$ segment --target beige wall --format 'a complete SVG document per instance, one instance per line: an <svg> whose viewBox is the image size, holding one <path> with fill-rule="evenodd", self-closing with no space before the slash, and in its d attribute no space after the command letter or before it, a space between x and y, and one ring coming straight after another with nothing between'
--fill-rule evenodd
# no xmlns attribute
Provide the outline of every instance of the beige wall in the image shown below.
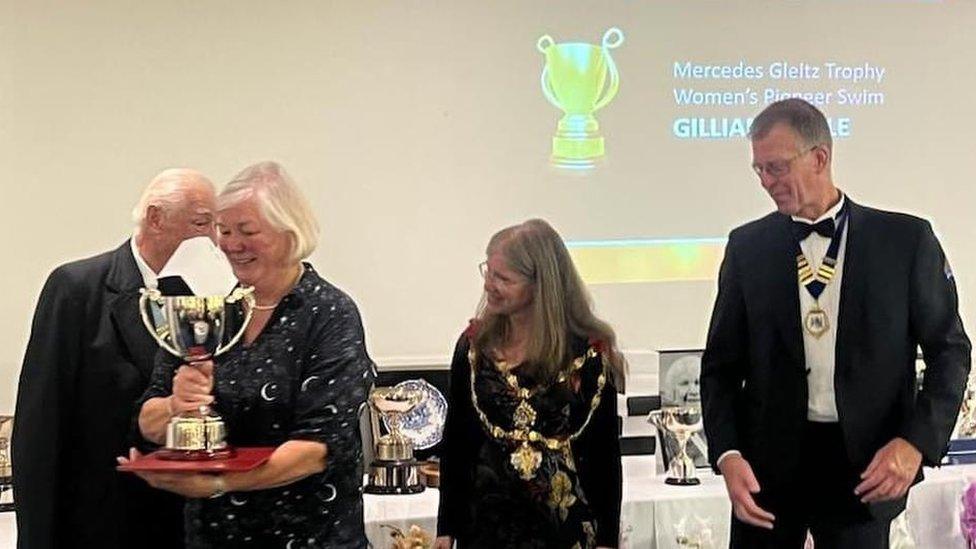
<svg viewBox="0 0 976 549"><path fill-rule="evenodd" d="M976 196L971 134L976 111L972 101L975 4L959 2L750 2L730 7L714 2L380 2L23 2L0 0L0 234L5 235L0 323L0 410L12 410L17 376L35 300L47 273L59 263L115 247L129 234L129 211L144 184L164 166L198 167L220 184L245 165L260 159L279 159L306 189L324 226L323 245L312 259L322 274L350 292L362 308L372 354L383 365L443 362L479 298L478 263L492 231L530 216L546 216L570 239L717 236L770 208L750 173L747 142L680 142L671 137L669 120L682 112L673 105L671 65L676 58L710 62L802 60L874 61L888 68L885 107L853 110L857 134L837 145L837 183L861 202L918 213L933 219L957 271L966 325L973 326L976 262L972 209ZM626 43L614 53L621 71L621 93L599 116L609 151L606 163L590 175L568 177L545 164L557 114L538 91L542 60L534 45L540 35L594 42L613 24L625 31ZM702 347L715 282L594 287L599 310L618 327L624 346L642 357L655 348ZM758 108L745 107L733 111L744 117ZM702 116L726 111L702 108Z"/></svg>

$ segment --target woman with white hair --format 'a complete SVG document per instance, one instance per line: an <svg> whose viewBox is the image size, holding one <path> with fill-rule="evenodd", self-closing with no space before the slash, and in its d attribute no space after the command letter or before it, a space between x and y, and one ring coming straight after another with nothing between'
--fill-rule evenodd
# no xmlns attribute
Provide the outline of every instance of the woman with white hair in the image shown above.
<svg viewBox="0 0 976 549"><path fill-rule="evenodd" d="M253 471L218 475L141 473L151 485L186 496L187 547L286 547L290 549L314 547L366 547L361 490L362 454L358 415L374 379L374 367L365 349L363 328L356 305L346 294L320 277L310 264L301 262L316 248L318 226L304 197L278 163L265 162L246 168L218 195L216 221L219 243L242 285L253 286L256 303L242 342L220 357L216 369L211 361L184 366L161 352L137 422L144 438L159 445L164 441L167 422L175 415L211 404L227 424L228 442L236 446L276 446L268 462Z"/></svg>
<svg viewBox="0 0 976 549"><path fill-rule="evenodd" d="M615 383L625 368L610 326L593 315L588 295L559 234L544 220L532 220L504 229L492 237L487 248L487 261L481 265L485 288L477 316L457 344L451 368L450 401L444 435L445 452L442 456L437 548L448 548L454 540L463 548L591 548L596 546L617 547L621 498L621 464L618 439Z"/></svg>
<svg viewBox="0 0 976 549"><path fill-rule="evenodd" d="M701 397L700 388L700 380L701 360L700 356L683 356L672 363L665 374L661 390L662 406L700 406Z"/></svg>

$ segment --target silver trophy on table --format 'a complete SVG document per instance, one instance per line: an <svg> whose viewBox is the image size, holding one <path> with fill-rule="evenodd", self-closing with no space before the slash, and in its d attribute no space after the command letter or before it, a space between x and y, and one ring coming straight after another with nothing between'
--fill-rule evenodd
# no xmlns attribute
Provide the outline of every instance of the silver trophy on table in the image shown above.
<svg viewBox="0 0 976 549"><path fill-rule="evenodd" d="M0 512L15 510L12 476L12 463L10 453L10 443L14 416L2 415L0 418Z"/></svg>
<svg viewBox="0 0 976 549"><path fill-rule="evenodd" d="M368 480L364 492L374 494L410 494L422 492L425 488L418 470L419 466L413 450L430 448L440 441L446 416L447 404L442 394L433 386L421 379L404 381L392 387L375 388L370 394L369 403L374 412L381 417L388 432L380 437L378 421L372 421L375 444L375 457L368 468Z"/></svg>
<svg viewBox="0 0 976 549"><path fill-rule="evenodd" d="M253 288L235 288L228 297L220 295L198 296L163 296L158 289L141 289L140 311L145 327L162 348L187 363L209 360L222 354L234 346L242 337L251 319L254 303ZM226 441L226 427L221 417L213 412L209 406L202 406L198 411L180 414L172 418L167 426L165 447L157 454L161 459L182 460L203 460L229 458L236 454ZM228 305L244 301L244 319L236 334L225 343ZM162 318L158 326L154 326L150 306L158 307Z"/></svg>
<svg viewBox="0 0 976 549"><path fill-rule="evenodd" d="M976 376L970 376L968 379L957 421L954 438L972 438L976 437Z"/></svg>
<svg viewBox="0 0 976 549"><path fill-rule="evenodd" d="M651 412L648 419L658 431L661 451L666 451L666 437L672 437L677 443L678 452L671 457L665 481L667 484L684 486L701 484L696 474L694 460L687 454L687 445L692 435L703 428L701 408L697 406L667 406Z"/></svg>

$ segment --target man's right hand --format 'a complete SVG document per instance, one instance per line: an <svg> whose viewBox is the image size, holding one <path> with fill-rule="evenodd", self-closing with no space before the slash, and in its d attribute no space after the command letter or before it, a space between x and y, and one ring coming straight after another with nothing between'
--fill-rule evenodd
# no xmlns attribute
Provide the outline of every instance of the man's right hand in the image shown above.
<svg viewBox="0 0 976 549"><path fill-rule="evenodd" d="M202 406L210 405L215 398L211 395L213 387L213 362L208 360L181 366L177 371L173 379L173 392L171 400L171 413L176 414L188 411L196 411Z"/></svg>
<svg viewBox="0 0 976 549"><path fill-rule="evenodd" d="M434 540L433 549L452 549L453 545L453 538L450 536L439 536Z"/></svg>
<svg viewBox="0 0 976 549"><path fill-rule="evenodd" d="M736 517L743 522L755 526L772 530L775 516L758 506L752 495L760 492L760 486L749 463L740 454L733 453L723 457L718 465L726 484L727 490L733 507L733 511Z"/></svg>

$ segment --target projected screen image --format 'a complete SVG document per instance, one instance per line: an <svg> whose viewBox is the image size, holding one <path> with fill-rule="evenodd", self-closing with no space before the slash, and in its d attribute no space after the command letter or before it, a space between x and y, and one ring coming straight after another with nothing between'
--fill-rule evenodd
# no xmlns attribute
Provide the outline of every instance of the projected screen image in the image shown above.
<svg viewBox="0 0 976 549"><path fill-rule="evenodd" d="M655 25L620 25L604 30L594 25L591 42L556 39L544 33L536 45L544 55L540 89L558 117L548 161L558 170L583 172L605 190L607 202L619 196L625 203L610 209L617 215L635 211L633 179L642 177L639 168L624 176L615 164L631 161L623 155L635 155L652 164L676 163L669 172L690 161L702 164L689 169L706 173L715 186L687 193L687 200L672 201L671 208L693 215L701 212L702 200L713 201L704 208L735 206L759 188L750 189L742 168L748 164L747 135L753 116L772 102L793 97L802 98L824 111L841 156L849 144L884 139L899 131L903 119L894 114L915 105L921 108L936 98L919 77L933 68L906 57L897 43L904 39L911 17L936 8L928 3L900 3L885 21L893 23L886 37L884 31L862 36L868 17L878 22L883 6L868 3L841 7L829 2L771 3L740 6L712 17L689 8L658 11L680 25L669 30L680 38L693 38L691 42L657 41L662 29ZM710 228L707 220L692 230L669 229L666 216L649 216L641 229L600 238L578 233L567 243L585 279L593 284L636 283L713 279L722 255L728 224ZM756 22L763 22L746 44L723 44L719 54L712 38L735 37L726 30L738 24L748 29ZM816 48L796 30L798 26L812 30L820 26L832 35ZM641 97L623 104L613 104L618 92ZM673 177L661 183L674 196ZM732 149L739 154L734 163L728 161ZM647 21L656 8L645 6ZM959 69L947 65L946 76ZM600 126L603 110L609 123Z"/></svg>

